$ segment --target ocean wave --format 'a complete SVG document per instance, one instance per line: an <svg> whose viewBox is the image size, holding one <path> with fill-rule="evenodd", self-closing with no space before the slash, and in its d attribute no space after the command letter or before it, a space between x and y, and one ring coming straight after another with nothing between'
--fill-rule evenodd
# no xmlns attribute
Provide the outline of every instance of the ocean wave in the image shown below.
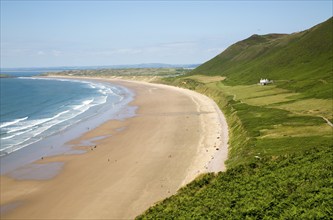
<svg viewBox="0 0 333 220"><path fill-rule="evenodd" d="M83 102L79 105L75 105L73 108L74 110L78 110L82 108L83 107L88 105L94 101L94 99L88 99L90 100L81 101Z"/></svg>
<svg viewBox="0 0 333 220"><path fill-rule="evenodd" d="M26 133L28 132L32 133L30 135L33 137L40 134L45 131L54 126L63 122L71 119L85 112L97 104L92 104L94 101L94 99L90 99L88 100L84 100L81 105L74 106L71 110L66 110L59 113L52 117L33 120L28 120L21 123L17 123L15 124L16 126L7 127L2 130L4 130L6 134L10 134L14 133L14 135L8 136L0 139L4 140L12 138ZM34 132L30 132L34 128ZM60 120L55 120L58 119Z"/></svg>
<svg viewBox="0 0 333 220"><path fill-rule="evenodd" d="M16 124L20 122L28 119L28 117L24 117L24 118L15 119L15 120L8 122L4 122L0 124L0 128L3 128Z"/></svg>
<svg viewBox="0 0 333 220"><path fill-rule="evenodd" d="M6 136L1 138L1 140L4 140L11 139L15 137L26 133L33 130L32 128L21 132L18 132L10 136Z"/></svg>
<svg viewBox="0 0 333 220"><path fill-rule="evenodd" d="M4 151L8 153L9 153L9 152L5 150L10 149L10 152L13 152L13 149L15 149L15 147L19 147L20 149L24 147L25 146L27 145L22 146L18 146L25 142L29 140L31 138L27 138L19 142L14 145L10 145L6 147L1 148L0 152L1 151Z"/></svg>
<svg viewBox="0 0 333 220"><path fill-rule="evenodd" d="M11 153L24 147L34 143L42 139L41 135L39 138L40 133L41 134L42 134L49 129L63 122L73 118L77 116L78 115L71 115L71 117L69 117L57 120L53 120L49 121L38 127L32 127L31 129L16 133L13 135L7 137L1 138L3 147L1 147L0 152L2 152ZM13 141L15 137L15 143L11 143L11 138Z"/></svg>
<svg viewBox="0 0 333 220"><path fill-rule="evenodd" d="M3 148L0 149L0 156L4 156L8 154L12 153L21 149L32 144L41 140L42 138L37 139L31 142L29 142L30 138L29 138L27 139L26 139L14 145L11 145L7 147ZM26 144L23 144L24 143Z"/></svg>
<svg viewBox="0 0 333 220"><path fill-rule="evenodd" d="M1 140L5 140L10 139L18 135L12 135L10 136L9 136L1 138Z"/></svg>
<svg viewBox="0 0 333 220"><path fill-rule="evenodd" d="M100 105L106 103L108 96L101 96L97 98L96 99L96 105Z"/></svg>
<svg viewBox="0 0 333 220"><path fill-rule="evenodd" d="M33 120L28 120L22 123L18 123L18 126L6 128L4 129L8 135L9 134L15 132L24 130L35 127L44 123L52 120L59 117L64 114L70 111L68 110L61 112L52 117L48 118Z"/></svg>
<svg viewBox="0 0 333 220"><path fill-rule="evenodd" d="M97 82L85 81L77 79L71 79L53 78L48 78L30 77L18 77L22 79L42 80L52 80L68 82L74 82L83 84L87 84L91 89L98 89L98 91L100 94L107 95L109 94L114 95L120 97L122 97L122 94L118 94L120 93L120 90L115 87L110 85L106 86L104 85L106 84L99 83Z"/></svg>

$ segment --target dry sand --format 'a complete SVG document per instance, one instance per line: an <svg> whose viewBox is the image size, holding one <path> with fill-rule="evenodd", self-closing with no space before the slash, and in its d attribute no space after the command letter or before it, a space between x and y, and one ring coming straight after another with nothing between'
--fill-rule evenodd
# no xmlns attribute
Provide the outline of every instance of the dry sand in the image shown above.
<svg viewBox="0 0 333 220"><path fill-rule="evenodd" d="M15 180L7 176L1 176L1 219L132 219L155 203L175 193L180 187L194 179L197 175L210 171L220 171L225 170L224 163L227 157L227 148L228 132L226 123L223 115L213 101L202 95L188 90L162 85L117 80L113 82L127 87L135 91L136 96L131 105L138 106L137 116L123 121L109 121L72 142L79 147L88 149L87 153L79 155L63 155L46 158L35 163L64 162L64 166L60 173L52 179L42 180ZM80 146L81 141L107 135L107 137L94 143L98 147L90 146Z"/></svg>

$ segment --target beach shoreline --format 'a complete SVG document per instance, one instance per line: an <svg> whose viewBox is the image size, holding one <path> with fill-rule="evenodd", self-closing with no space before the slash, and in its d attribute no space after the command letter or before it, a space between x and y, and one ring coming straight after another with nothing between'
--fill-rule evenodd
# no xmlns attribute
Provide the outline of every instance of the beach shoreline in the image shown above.
<svg viewBox="0 0 333 220"><path fill-rule="evenodd" d="M108 121L93 130L89 131L79 138L70 142L77 149L85 149L87 153L76 155L61 155L45 158L35 164L64 163L62 168L58 175L46 180L18 180L5 176L1 176L1 206L5 208L1 212L1 219L22 218L61 218L76 219L80 218L91 219L129 219L133 218L157 202L175 193L178 189L191 181L200 173L225 171L224 162L227 158L228 129L223 115L215 103L207 97L198 93L185 89L164 85L122 80L80 77L79 79L91 79L109 82L126 87L134 91L136 95L134 100L129 105L138 107L136 116L123 120L114 120Z"/></svg>

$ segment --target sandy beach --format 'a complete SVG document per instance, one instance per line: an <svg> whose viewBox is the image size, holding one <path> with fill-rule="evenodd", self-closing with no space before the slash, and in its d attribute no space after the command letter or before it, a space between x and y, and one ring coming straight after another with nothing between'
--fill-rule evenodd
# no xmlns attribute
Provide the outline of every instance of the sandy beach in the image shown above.
<svg viewBox="0 0 333 220"><path fill-rule="evenodd" d="M125 120L111 120L88 132L78 139L71 141L78 149L86 149L87 153L76 155L62 155L45 158L34 163L39 164L46 164L56 162L64 162L61 170L54 178L42 180L20 180L14 179L7 175L1 177L1 219L132 219L157 202L176 193L178 189L188 183L201 173L221 171L225 170L224 162L227 158L227 152L228 130L225 118L213 101L205 96L189 90L163 85L121 80L109 80L113 83L124 86L135 92L135 100L129 104L137 107L136 116ZM101 137L87 146L86 141L91 139Z"/></svg>

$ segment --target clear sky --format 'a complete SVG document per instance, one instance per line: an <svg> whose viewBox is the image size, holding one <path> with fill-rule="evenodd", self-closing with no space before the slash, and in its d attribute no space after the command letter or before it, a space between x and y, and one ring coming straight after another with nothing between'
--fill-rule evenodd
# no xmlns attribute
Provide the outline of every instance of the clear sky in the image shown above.
<svg viewBox="0 0 333 220"><path fill-rule="evenodd" d="M305 30L332 17L332 1L214 1L57 1L1 0L1 67L38 67L106 65L152 63L186 64L201 63L212 58L234 43L255 34L280 33L290 33Z"/></svg>

